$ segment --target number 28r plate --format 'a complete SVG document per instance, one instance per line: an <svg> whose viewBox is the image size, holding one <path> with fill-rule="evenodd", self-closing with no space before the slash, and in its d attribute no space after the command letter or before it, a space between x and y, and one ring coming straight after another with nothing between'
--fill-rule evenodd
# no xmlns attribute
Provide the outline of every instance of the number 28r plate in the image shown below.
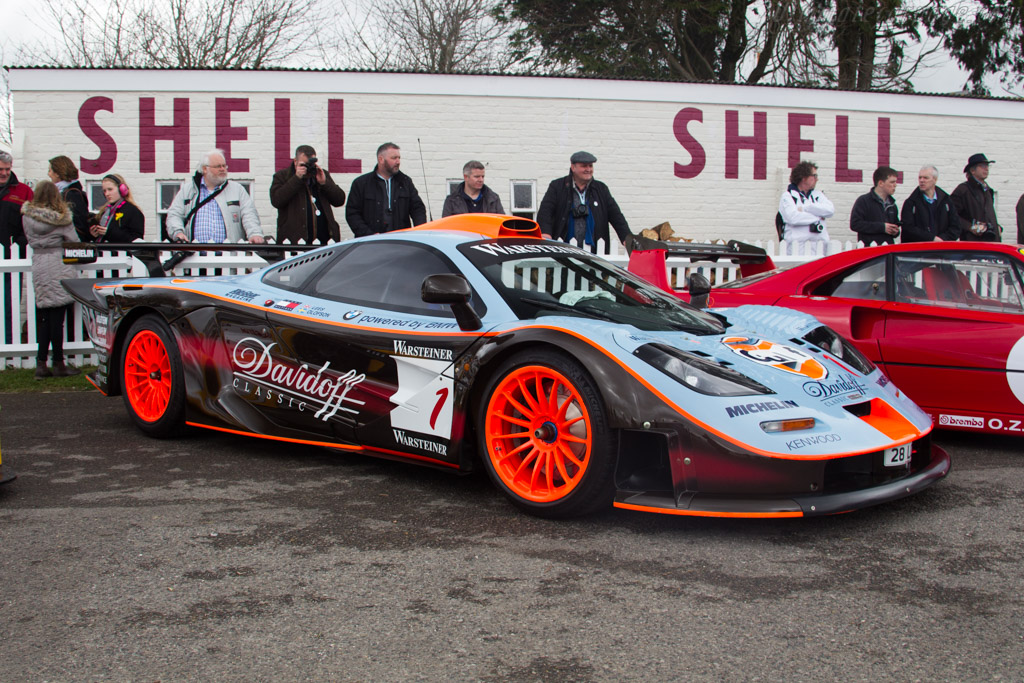
<svg viewBox="0 0 1024 683"><path fill-rule="evenodd" d="M911 461L912 446L911 442L903 445L885 449L884 453L883 461L884 467L908 467Z"/></svg>

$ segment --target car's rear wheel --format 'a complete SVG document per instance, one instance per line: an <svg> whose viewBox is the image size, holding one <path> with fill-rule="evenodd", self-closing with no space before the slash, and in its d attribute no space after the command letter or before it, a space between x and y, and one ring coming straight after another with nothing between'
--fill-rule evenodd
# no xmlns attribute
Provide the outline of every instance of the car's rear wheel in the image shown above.
<svg viewBox="0 0 1024 683"><path fill-rule="evenodd" d="M145 316L134 323L129 330L123 347L121 367L122 392L127 409L133 420L142 431L152 436L162 438L178 435L184 427L185 393L181 357L170 330L162 320L154 316Z"/></svg>
<svg viewBox="0 0 1024 683"><path fill-rule="evenodd" d="M579 363L567 356L556 352L538 350L517 355L504 363L491 380L484 398L479 433L483 458L492 479L515 505L533 514L546 517L566 517L586 514L609 506L613 500L616 435L608 426L604 406L594 382Z"/></svg>

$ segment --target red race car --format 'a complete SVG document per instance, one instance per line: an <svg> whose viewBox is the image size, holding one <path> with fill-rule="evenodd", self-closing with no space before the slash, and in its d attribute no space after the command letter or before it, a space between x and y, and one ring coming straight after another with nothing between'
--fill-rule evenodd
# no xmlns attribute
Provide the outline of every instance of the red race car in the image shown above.
<svg viewBox="0 0 1024 683"><path fill-rule="evenodd" d="M691 282L688 290L673 290L663 268L666 255L739 262L744 278L713 287L706 305L712 307L734 307L747 304L781 306L807 312L847 337L914 401L931 414L939 428L995 433L1024 435L1024 250L1020 245L974 242L915 243L862 248L825 257L784 270L774 269L770 258L754 247L734 243L724 246L686 244L678 245L639 240L633 246L629 270L700 305L709 287Z"/></svg>

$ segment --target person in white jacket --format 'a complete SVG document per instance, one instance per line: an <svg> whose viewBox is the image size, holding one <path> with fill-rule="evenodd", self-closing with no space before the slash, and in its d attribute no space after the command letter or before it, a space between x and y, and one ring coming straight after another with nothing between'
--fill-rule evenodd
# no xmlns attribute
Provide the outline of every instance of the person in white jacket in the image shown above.
<svg viewBox="0 0 1024 683"><path fill-rule="evenodd" d="M784 226L783 241L789 245L793 245L814 242L829 242L829 236L825 221L835 213L835 206L823 193L816 189L818 177L816 165L808 161L801 161L792 169L789 186L782 194L779 205L779 213Z"/></svg>
<svg viewBox="0 0 1024 683"><path fill-rule="evenodd" d="M210 243L247 241L256 244L264 244L264 237L257 210L252 199L241 185L229 180L225 156L223 150L215 149L205 154L198 170L193 177L184 181L168 209L166 219L166 232L172 241Z"/></svg>

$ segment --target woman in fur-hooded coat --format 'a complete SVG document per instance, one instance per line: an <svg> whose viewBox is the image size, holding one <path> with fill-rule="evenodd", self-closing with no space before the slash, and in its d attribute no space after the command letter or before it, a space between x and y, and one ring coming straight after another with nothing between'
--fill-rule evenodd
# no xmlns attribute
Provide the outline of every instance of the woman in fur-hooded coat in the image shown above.
<svg viewBox="0 0 1024 683"><path fill-rule="evenodd" d="M33 247L32 272L36 303L36 316L38 345L36 379L52 375L63 376L79 373L77 369L65 365L63 355L64 321L73 301L61 284L61 280L77 277L75 267L63 263L63 243L78 241L71 212L55 185L47 180L37 183L33 199L22 206L22 221L28 243ZM46 367L48 352L52 346L53 372Z"/></svg>

